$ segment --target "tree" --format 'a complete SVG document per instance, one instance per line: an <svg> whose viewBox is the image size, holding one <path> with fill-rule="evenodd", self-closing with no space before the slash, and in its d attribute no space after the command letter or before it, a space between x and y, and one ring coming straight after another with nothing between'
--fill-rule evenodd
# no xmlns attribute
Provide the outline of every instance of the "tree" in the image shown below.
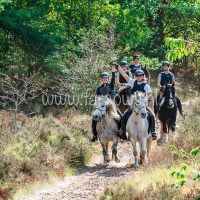
<svg viewBox="0 0 200 200"><path fill-rule="evenodd" d="M24 104L25 103L27 103L36 98L39 87L36 83L36 74L34 74L30 77L22 76L19 77L17 74L13 74L13 76L10 76L4 73L1 73L1 77L0 81L1 91L0 97L1 101L0 103L4 108L9 110L13 112L13 123L12 132L15 133L16 131L17 114L20 110L20 106ZM11 66L11 68L15 68L15 66Z"/></svg>

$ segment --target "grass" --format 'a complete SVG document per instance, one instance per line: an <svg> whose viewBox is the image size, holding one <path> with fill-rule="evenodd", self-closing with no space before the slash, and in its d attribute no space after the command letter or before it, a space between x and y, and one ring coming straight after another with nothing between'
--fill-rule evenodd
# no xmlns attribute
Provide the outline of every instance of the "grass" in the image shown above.
<svg viewBox="0 0 200 200"><path fill-rule="evenodd" d="M142 170L142 169L131 178L127 181L111 189L104 190L104 195L99 199L102 200L144 200L153 200L151 199L160 200L184 199L188 197L194 197L198 193L200 193L200 189L199 185L195 184L188 185L178 189L172 188L171 185L174 180L170 175L171 172L176 163L171 163L172 167L166 168L166 165L160 165L148 167L148 169ZM192 198L187 198L190 199Z"/></svg>
<svg viewBox="0 0 200 200"><path fill-rule="evenodd" d="M58 115L56 118L51 115L45 118L39 117L29 118L22 114L23 113L18 114L17 132L14 136L10 131L10 128L12 117L11 113L7 112L1 112L0 115L0 179L0 199L12 199L12 198L16 191L23 190L23 188L27 188L36 183L48 182L54 180L56 176L61 178L72 173L77 170L83 167L86 162L88 162L91 157L93 150L89 143L89 137L91 133L90 126L90 117L86 115L73 114L69 112L64 115Z"/></svg>

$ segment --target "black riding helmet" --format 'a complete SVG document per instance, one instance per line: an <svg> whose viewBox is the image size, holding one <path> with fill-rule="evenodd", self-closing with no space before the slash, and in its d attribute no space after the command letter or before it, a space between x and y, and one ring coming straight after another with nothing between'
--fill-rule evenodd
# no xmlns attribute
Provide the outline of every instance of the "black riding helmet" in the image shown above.
<svg viewBox="0 0 200 200"><path fill-rule="evenodd" d="M170 64L168 61L163 61L162 64L162 68L164 66L168 66L169 68Z"/></svg>
<svg viewBox="0 0 200 200"><path fill-rule="evenodd" d="M109 73L107 72L102 72L100 76L100 78L104 77L108 77L109 79Z"/></svg>
<svg viewBox="0 0 200 200"><path fill-rule="evenodd" d="M145 75L143 70L139 70L141 69L137 70L136 69L135 76L144 76Z"/></svg>
<svg viewBox="0 0 200 200"><path fill-rule="evenodd" d="M134 54L133 56L133 60L138 59L141 57L137 54Z"/></svg>
<svg viewBox="0 0 200 200"><path fill-rule="evenodd" d="M122 62L121 60L120 66L123 66L121 67L126 66L127 66L127 62L123 60Z"/></svg>

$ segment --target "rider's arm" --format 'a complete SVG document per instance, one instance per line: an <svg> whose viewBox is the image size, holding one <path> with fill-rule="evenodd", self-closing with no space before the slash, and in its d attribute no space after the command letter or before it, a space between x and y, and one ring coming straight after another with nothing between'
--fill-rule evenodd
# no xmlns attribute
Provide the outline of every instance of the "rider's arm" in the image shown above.
<svg viewBox="0 0 200 200"><path fill-rule="evenodd" d="M112 66L112 76L110 84L111 87L114 91L115 79L115 66Z"/></svg>
<svg viewBox="0 0 200 200"><path fill-rule="evenodd" d="M147 80L147 82L150 86L151 79L151 76L149 70L146 69L146 67L142 69L144 72ZM143 70L143 69L144 69L145 70Z"/></svg>
<svg viewBox="0 0 200 200"><path fill-rule="evenodd" d="M128 82L130 77L129 77L123 69L119 66L118 69L119 73L123 76L126 81Z"/></svg>
<svg viewBox="0 0 200 200"><path fill-rule="evenodd" d="M147 84L146 84L144 88L145 91L147 95L148 99L148 101L152 101L153 99L151 87Z"/></svg>
<svg viewBox="0 0 200 200"><path fill-rule="evenodd" d="M173 75L172 82L174 85L175 87L175 77Z"/></svg>
<svg viewBox="0 0 200 200"><path fill-rule="evenodd" d="M157 84L158 88L161 88L160 81L161 83L161 75L159 73L158 78Z"/></svg>
<svg viewBox="0 0 200 200"><path fill-rule="evenodd" d="M116 78L116 82L119 86L120 85L119 78L119 73L117 73L115 77Z"/></svg>

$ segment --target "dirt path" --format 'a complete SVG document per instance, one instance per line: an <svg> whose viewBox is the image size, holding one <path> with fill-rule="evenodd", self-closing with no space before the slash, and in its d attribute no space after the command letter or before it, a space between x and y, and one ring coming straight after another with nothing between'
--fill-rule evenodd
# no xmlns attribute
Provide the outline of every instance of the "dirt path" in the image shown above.
<svg viewBox="0 0 200 200"><path fill-rule="evenodd" d="M97 158L85 167L84 171L80 173L75 176L68 178L65 180L49 187L49 188L40 191L32 196L28 197L27 196L21 197L21 200L73 200L71 199L80 200L92 200L97 199L102 194L105 189L111 187L117 183L129 178L134 175L138 171L134 171L130 166L133 161L132 147L130 142L119 143L118 149L119 153L120 163L116 163L113 161L107 166L102 165L102 159L103 161L102 155L97 156ZM156 145L154 145L152 152L157 151Z"/></svg>

